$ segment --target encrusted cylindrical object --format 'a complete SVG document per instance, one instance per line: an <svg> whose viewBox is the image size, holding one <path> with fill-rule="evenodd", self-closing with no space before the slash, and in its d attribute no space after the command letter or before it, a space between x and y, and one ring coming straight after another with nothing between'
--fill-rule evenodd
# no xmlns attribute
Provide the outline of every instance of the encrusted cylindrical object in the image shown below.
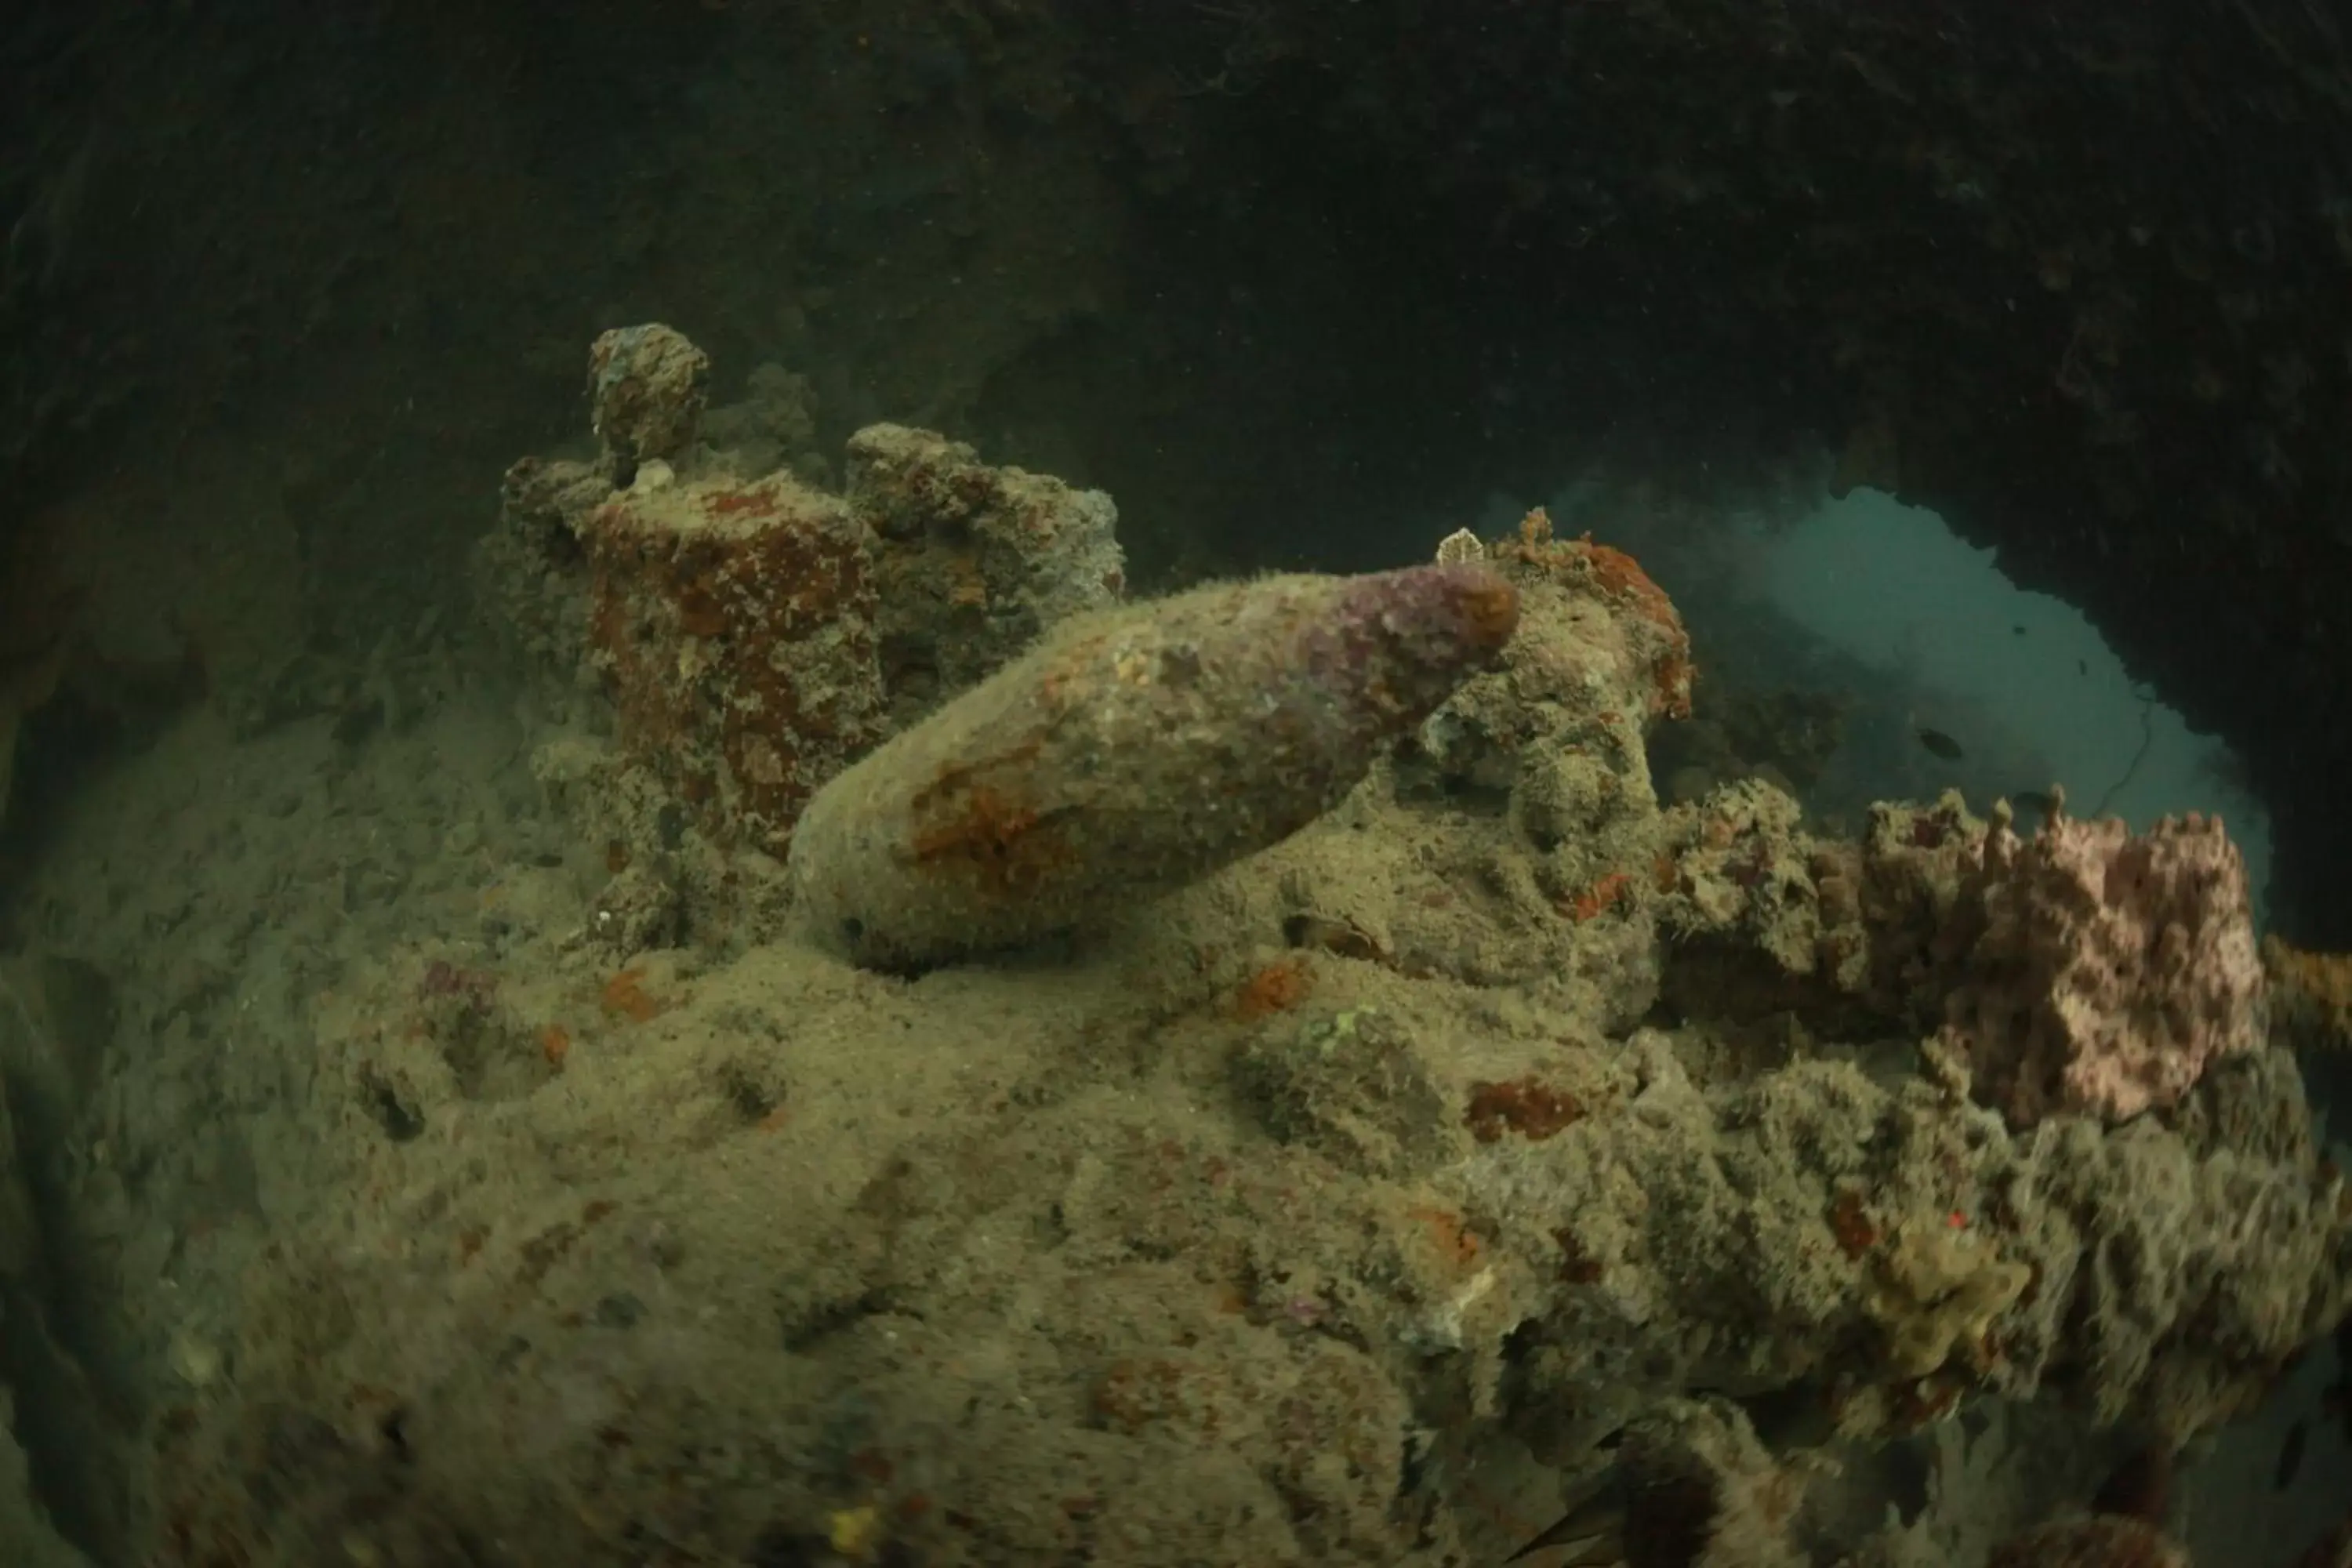
<svg viewBox="0 0 2352 1568"><path fill-rule="evenodd" d="M1216 586L1077 622L840 774L812 798L795 831L789 861L804 935L869 966L909 970L1097 922L1117 908L1185 883L1286 837L1339 802L1393 740L1412 730L1500 651L1517 624L1517 590L1486 566L1450 564L1349 578L1297 575Z"/></svg>
<svg viewBox="0 0 2352 1568"><path fill-rule="evenodd" d="M743 483L726 477L635 487L590 509L575 526L591 564L586 645L614 699L622 754L654 775L719 842L783 854L800 812L817 788L887 734L887 705L875 631L876 594L866 531L839 501L780 473Z"/></svg>

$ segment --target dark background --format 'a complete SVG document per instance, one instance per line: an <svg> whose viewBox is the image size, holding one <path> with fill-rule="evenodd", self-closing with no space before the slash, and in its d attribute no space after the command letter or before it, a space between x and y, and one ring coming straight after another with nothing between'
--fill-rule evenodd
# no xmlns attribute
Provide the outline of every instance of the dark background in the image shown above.
<svg viewBox="0 0 2352 1568"><path fill-rule="evenodd" d="M120 704L270 685L289 658L354 658L454 607L506 462L578 437L583 345L620 321L667 320L713 353L724 396L763 360L813 378L825 442L876 416L919 421L1114 493L1143 584L1263 563L1384 564L1423 553L1433 522L1595 461L1743 505L1835 458L1994 546L2012 576L2083 605L2161 698L2240 748L2275 815L2280 925L2306 944L2352 944L2352 819L2342 810L2352 360L2352 85L2336 6L2273 0L2103 7L1646 0L610 0L584 5L42 4L0 39L0 668L80 637Z"/></svg>

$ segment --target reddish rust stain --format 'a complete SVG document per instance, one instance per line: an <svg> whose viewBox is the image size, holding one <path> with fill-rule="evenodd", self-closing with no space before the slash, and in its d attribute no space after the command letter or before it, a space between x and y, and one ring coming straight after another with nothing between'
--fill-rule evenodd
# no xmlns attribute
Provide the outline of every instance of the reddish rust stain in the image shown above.
<svg viewBox="0 0 2352 1568"><path fill-rule="evenodd" d="M1592 542L1589 533L1571 542L1556 541L1552 523L1544 509L1537 508L1524 517L1518 540L1497 546L1496 556L1517 560L1551 574L1583 573L1594 585L1666 634L1668 648L1659 663L1650 700L1651 712L1674 719L1689 717L1690 688L1693 672L1689 637L1671 600L1628 553Z"/></svg>
<svg viewBox="0 0 2352 1568"><path fill-rule="evenodd" d="M1603 877L1591 887L1568 901L1566 909L1571 919L1580 923L1586 922L1628 900L1631 879L1626 872L1615 872Z"/></svg>
<svg viewBox="0 0 2352 1568"><path fill-rule="evenodd" d="M1891 1414L1895 1429L1906 1432L1919 1430L1940 1421L1957 1406L1963 1390L1959 1381L1939 1373L1895 1385Z"/></svg>
<svg viewBox="0 0 2352 1568"><path fill-rule="evenodd" d="M1292 1009L1303 1002L1312 991L1312 975L1304 961L1295 957L1274 963L1256 972L1238 990L1232 1007L1236 1018L1251 1021Z"/></svg>
<svg viewBox="0 0 2352 1568"><path fill-rule="evenodd" d="M1465 1125L1479 1142L1495 1142L1509 1131L1535 1142L1549 1139L1582 1118L1585 1110L1576 1096L1556 1089L1531 1075L1511 1082L1482 1082L1474 1084L1465 1117Z"/></svg>
<svg viewBox="0 0 2352 1568"><path fill-rule="evenodd" d="M1462 608L1474 641L1482 647L1499 648L1508 642L1517 628L1520 612L1517 590L1510 583L1498 577L1490 584L1483 584L1465 595Z"/></svg>
<svg viewBox="0 0 2352 1568"><path fill-rule="evenodd" d="M1214 1391L1202 1385L1206 1373L1163 1358L1129 1359L1113 1363L1093 1390L1089 1402L1096 1415L1107 1424L1133 1434L1156 1422L1190 1415L1201 1435L1213 1436L1221 1426L1211 1407Z"/></svg>
<svg viewBox="0 0 2352 1568"><path fill-rule="evenodd" d="M604 984L600 998L601 1008L608 1016L640 1022L649 1020L663 1010L662 1004L644 990L642 968L629 968L617 973Z"/></svg>
<svg viewBox="0 0 2352 1568"><path fill-rule="evenodd" d="M1562 1227L1553 1231L1553 1239L1562 1254L1558 1274L1562 1281L1572 1284L1589 1284L1598 1281L1604 1273L1603 1266L1591 1255L1570 1229Z"/></svg>
<svg viewBox="0 0 2352 1568"><path fill-rule="evenodd" d="M721 493L706 498L705 506L709 512L721 515L744 514L764 517L776 515L779 510L776 499L772 492L754 490Z"/></svg>
<svg viewBox="0 0 2352 1568"><path fill-rule="evenodd" d="M1008 898L1033 891L1071 859L1071 850L1052 833L1036 831L1046 819L1039 811L1008 793L990 785L972 785L949 796L934 797L935 786L917 798L919 810L927 801L940 807L912 837L912 851L918 862L928 866L958 865L968 868L985 891Z"/></svg>
<svg viewBox="0 0 2352 1568"><path fill-rule="evenodd" d="M696 807L703 826L724 842L751 842L773 855L788 850L791 828L810 793L883 736L886 725L873 624L877 601L871 564L856 529L828 502L779 481L699 497L706 515L730 514L756 521L734 534L672 531L617 502L597 510L583 531L593 564L590 637L609 665L624 747ZM702 645L692 661L680 658L688 639Z"/></svg>
<svg viewBox="0 0 2352 1568"><path fill-rule="evenodd" d="M725 634L730 626L730 617L726 607L707 585L698 585L681 591L677 596L679 628L689 637L704 639L714 639Z"/></svg>
<svg viewBox="0 0 2352 1568"><path fill-rule="evenodd" d="M1872 1219L1862 1194L1851 1189L1839 1192L1831 1205L1829 1224L1842 1252L1849 1258L1858 1258L1875 1246L1880 1237L1880 1231Z"/></svg>
<svg viewBox="0 0 2352 1568"><path fill-rule="evenodd" d="M1652 710L1677 720L1689 717L1692 667L1689 638L1671 601L1629 554L1591 542L1589 535L1580 541L1597 583L1669 635L1668 652L1659 664Z"/></svg>
<svg viewBox="0 0 2352 1568"><path fill-rule="evenodd" d="M1005 773L1016 774L1034 762L1044 747L1041 738L1031 735L1019 742L979 762L944 765L936 778L914 795L909 803L911 809L919 813L957 794L992 786L979 783L982 773Z"/></svg>
<svg viewBox="0 0 2352 1568"><path fill-rule="evenodd" d="M1481 1253L1480 1240L1461 1215L1433 1205L1415 1205L1405 1210L1406 1216L1419 1223L1424 1229L1442 1259L1457 1269L1466 1269L1475 1264Z"/></svg>

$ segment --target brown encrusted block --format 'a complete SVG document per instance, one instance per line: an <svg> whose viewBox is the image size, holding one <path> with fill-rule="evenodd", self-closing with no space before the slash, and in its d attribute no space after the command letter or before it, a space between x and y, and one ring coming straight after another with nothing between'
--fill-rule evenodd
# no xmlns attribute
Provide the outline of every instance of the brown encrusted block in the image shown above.
<svg viewBox="0 0 2352 1568"><path fill-rule="evenodd" d="M1104 492L1077 489L1051 476L982 464L972 447L923 429L884 424L860 428L847 443L847 500L854 514L874 531L881 599L882 660L903 719L988 676L1033 644L1045 629L1076 615L1117 605L1124 593L1123 556L1115 536L1117 509Z"/></svg>
<svg viewBox="0 0 2352 1568"><path fill-rule="evenodd" d="M874 632L877 597L865 531L840 502L782 474L752 481L673 482L619 494L590 513L583 529L593 566L591 642L614 687L623 749L694 805L714 836L782 856L809 795L883 737L885 706Z"/></svg>

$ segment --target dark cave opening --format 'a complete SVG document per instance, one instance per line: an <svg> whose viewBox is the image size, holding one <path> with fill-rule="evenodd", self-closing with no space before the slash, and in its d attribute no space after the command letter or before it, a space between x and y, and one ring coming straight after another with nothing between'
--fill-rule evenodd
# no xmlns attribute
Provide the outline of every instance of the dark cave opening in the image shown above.
<svg viewBox="0 0 2352 1568"><path fill-rule="evenodd" d="M1414 558L1435 521L1456 527L1491 493L1542 494L1573 463L1605 461L1630 472L1675 472L1691 490L1741 496L1782 463L1805 462L1843 419L1835 387L1803 360L1803 314L1738 316L1682 307L1709 293L1709 268L1664 231L1620 250L1497 222L1483 190L1417 190L1382 150L1356 143L1328 123L1340 83L1301 68L1230 106L1199 158L1220 174L1159 193L1138 163L1126 300L1011 363L992 380L975 411L979 431L1006 460L1033 460L1029 430L1050 427L1081 455L1081 472L1119 498L1149 581L1165 574L1174 547L1235 568L1365 569Z"/></svg>

